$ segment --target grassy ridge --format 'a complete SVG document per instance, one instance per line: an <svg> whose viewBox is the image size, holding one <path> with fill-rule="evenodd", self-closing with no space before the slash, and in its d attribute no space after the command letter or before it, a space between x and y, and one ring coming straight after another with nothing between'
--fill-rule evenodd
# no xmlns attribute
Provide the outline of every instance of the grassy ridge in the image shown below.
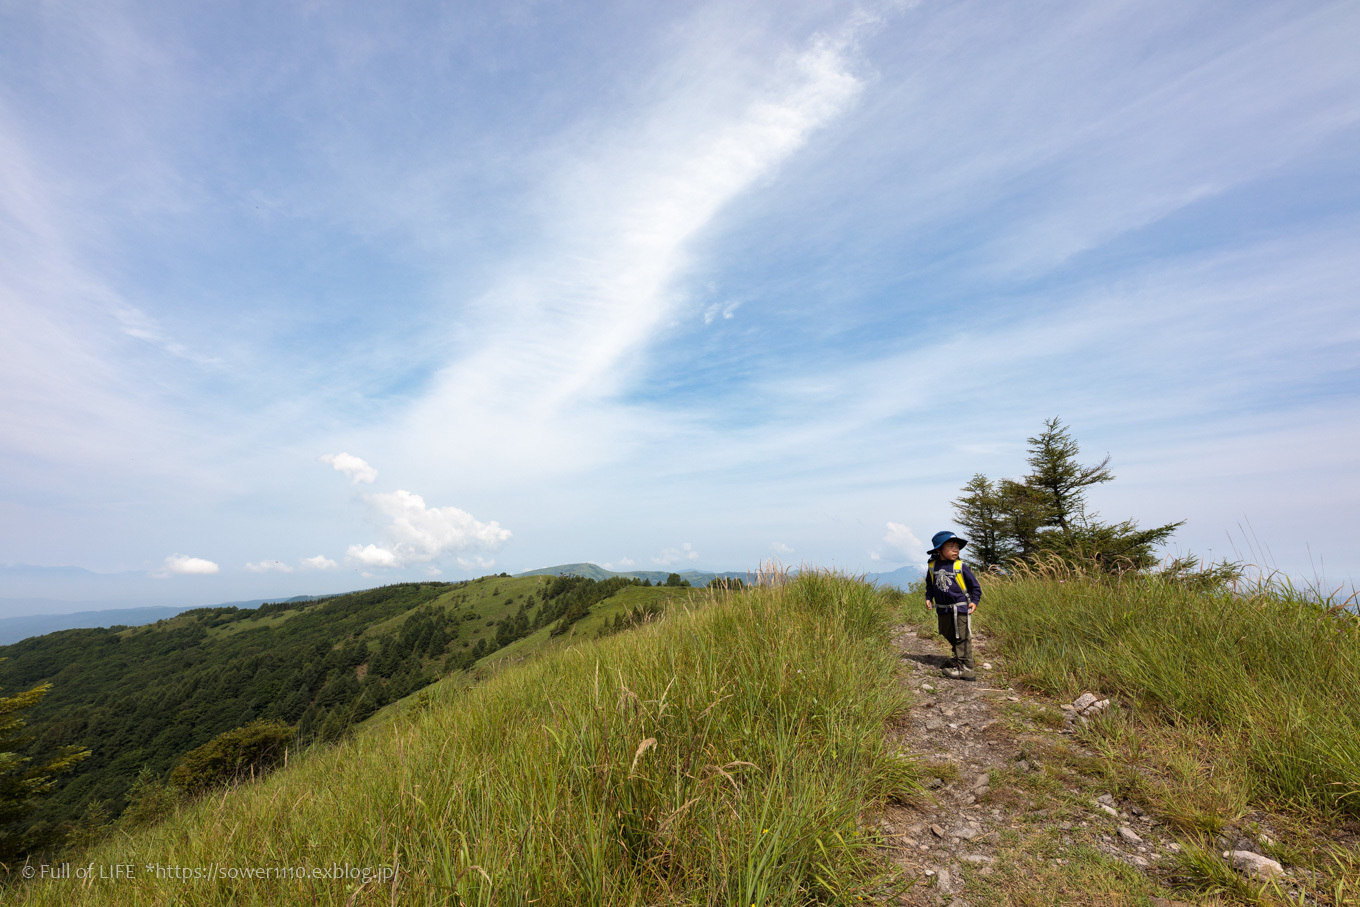
<svg viewBox="0 0 1360 907"><path fill-rule="evenodd" d="M641 629L510 667L469 690L443 683L423 692L424 703L334 749L313 751L273 777L196 805L153 829L96 847L83 862L134 865L132 881L37 880L11 893L16 904L268 904L298 902L333 904L742 904L855 903L883 885L857 818L865 808L915 788L915 768L888 750L883 723L905 707L887 634L890 600L866 584L824 574L806 574L785 585L711 599L692 613L676 612ZM201 881L156 878L145 866L400 866L392 882L264 879Z"/></svg>
<svg viewBox="0 0 1360 907"><path fill-rule="evenodd" d="M1204 594L1156 577L1092 578L1063 568L1025 572L987 583L985 625L1001 639L1012 673L1039 689L1069 697L1088 689L1115 696L1171 727L1183 729L1208 746L1221 779L1235 777L1248 801L1277 803L1339 815L1360 816L1360 621L1344 611L1329 610L1289 589L1269 588L1246 594Z"/></svg>

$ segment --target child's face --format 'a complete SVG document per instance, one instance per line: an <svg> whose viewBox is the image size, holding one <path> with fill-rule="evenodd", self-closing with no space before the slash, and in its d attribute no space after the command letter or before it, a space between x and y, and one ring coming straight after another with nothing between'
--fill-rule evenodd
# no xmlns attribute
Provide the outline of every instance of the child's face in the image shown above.
<svg viewBox="0 0 1360 907"><path fill-rule="evenodd" d="M958 559L960 552L960 547L956 541L947 541L941 547L940 552L942 559L949 560L954 560Z"/></svg>

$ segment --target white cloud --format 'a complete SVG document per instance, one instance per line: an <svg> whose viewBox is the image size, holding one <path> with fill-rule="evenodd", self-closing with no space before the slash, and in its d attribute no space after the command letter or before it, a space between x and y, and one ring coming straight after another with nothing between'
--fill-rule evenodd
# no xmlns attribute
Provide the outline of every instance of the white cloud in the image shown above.
<svg viewBox="0 0 1360 907"><path fill-rule="evenodd" d="M770 547L777 553L783 555L787 555L793 553L794 549L790 546L784 543L776 541L771 543Z"/></svg>
<svg viewBox="0 0 1360 907"><path fill-rule="evenodd" d="M163 566L150 574L156 578L166 578L172 575L210 575L219 573L219 565L209 560L178 554L166 557Z"/></svg>
<svg viewBox="0 0 1360 907"><path fill-rule="evenodd" d="M700 556L698 552L694 550L691 543L685 542L680 549L670 548L664 548L660 556L651 558L654 563L661 566L671 566L686 561L697 561Z"/></svg>
<svg viewBox="0 0 1360 907"><path fill-rule="evenodd" d="M372 567L390 567L398 565L398 559L392 551L371 544L364 546L353 544L348 547L346 554L347 558L362 565Z"/></svg>
<svg viewBox="0 0 1360 907"><path fill-rule="evenodd" d="M734 318L735 311L739 306L741 302L732 302L725 305L715 303L711 305L704 311L703 320L706 325L711 324L720 317L725 320L730 320Z"/></svg>
<svg viewBox="0 0 1360 907"><path fill-rule="evenodd" d="M343 473L350 477L353 484L365 483L370 484L375 482L378 474L376 469L361 458L343 452L338 454L324 454L318 458L320 462L329 463L335 470Z"/></svg>
<svg viewBox="0 0 1360 907"><path fill-rule="evenodd" d="M897 556L890 559L911 562L925 561L926 557L926 547L904 523L886 522L887 531L881 540L883 548L889 549L886 553ZM876 561L882 559L885 552L880 549L870 552L870 558Z"/></svg>
<svg viewBox="0 0 1360 907"><path fill-rule="evenodd" d="M427 567L425 571L428 576L435 577L442 575L442 570L432 565Z"/></svg>
<svg viewBox="0 0 1360 907"><path fill-rule="evenodd" d="M405 490L390 493L366 495L364 500L374 515L385 523L383 545L351 545L347 551L347 558L368 566L396 567L439 560L447 555L472 550L495 551L513 535L495 521L483 522L457 507L428 507L421 496ZM494 563L477 556L468 561L458 560L465 566L485 567Z"/></svg>
<svg viewBox="0 0 1360 907"><path fill-rule="evenodd" d="M462 567L469 570L476 569L488 569L494 566L496 560L484 558L480 556L474 556L467 558L461 556L456 558L456 562Z"/></svg>
<svg viewBox="0 0 1360 907"><path fill-rule="evenodd" d="M544 218L543 240L506 264L460 321L457 348L475 351L449 362L398 425L369 435L366 443L391 450L383 456L411 458L407 450L439 452L439 469L473 471L489 480L536 477L627 458L640 442L636 407L621 415L617 395L637 375L647 346L677 322L687 298L676 282L691 267L691 246L729 204L770 177L815 134L856 102L865 84L855 72L855 37L872 23L854 15L836 34L819 34L784 52L767 47L754 72L748 35L709 35L660 68L636 93L647 102L625 117L573 132L553 149L554 170L545 176L537 194ZM731 318L737 303L724 301L709 320ZM471 436L488 443L467 444Z"/></svg>
<svg viewBox="0 0 1360 907"><path fill-rule="evenodd" d="M300 562L304 569L319 570L326 570L338 568L337 562L323 555L318 555L313 557L303 558Z"/></svg>
<svg viewBox="0 0 1360 907"><path fill-rule="evenodd" d="M262 560L258 562L246 563L245 567L248 571L257 573L274 572L289 573L293 572L293 568L276 560Z"/></svg>

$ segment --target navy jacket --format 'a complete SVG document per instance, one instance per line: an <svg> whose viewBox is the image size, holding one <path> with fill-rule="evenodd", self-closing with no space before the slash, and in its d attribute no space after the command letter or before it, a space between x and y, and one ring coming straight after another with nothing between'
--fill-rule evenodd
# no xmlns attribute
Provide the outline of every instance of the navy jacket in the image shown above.
<svg viewBox="0 0 1360 907"><path fill-rule="evenodd" d="M962 573L966 590L960 590L955 574L954 561L937 559L933 562L933 572L928 565L928 573L926 577L926 598L940 611L947 610L951 605L956 607L959 613L967 613L967 603L979 603L982 596L982 590L971 569L964 563L962 567Z"/></svg>

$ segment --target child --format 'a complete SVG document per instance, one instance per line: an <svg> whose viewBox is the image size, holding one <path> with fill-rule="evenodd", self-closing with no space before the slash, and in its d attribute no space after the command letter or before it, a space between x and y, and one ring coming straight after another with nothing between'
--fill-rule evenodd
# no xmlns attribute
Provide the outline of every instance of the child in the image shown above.
<svg viewBox="0 0 1360 907"><path fill-rule="evenodd" d="M933 548L926 553L930 556L925 583L926 607L935 606L939 633L950 642L953 649L953 658L945 663L943 674L954 679L974 680L976 676L971 648L970 620L966 616L975 610L982 594L980 586L969 567L959 560L961 548L968 542L946 530L932 536Z"/></svg>

